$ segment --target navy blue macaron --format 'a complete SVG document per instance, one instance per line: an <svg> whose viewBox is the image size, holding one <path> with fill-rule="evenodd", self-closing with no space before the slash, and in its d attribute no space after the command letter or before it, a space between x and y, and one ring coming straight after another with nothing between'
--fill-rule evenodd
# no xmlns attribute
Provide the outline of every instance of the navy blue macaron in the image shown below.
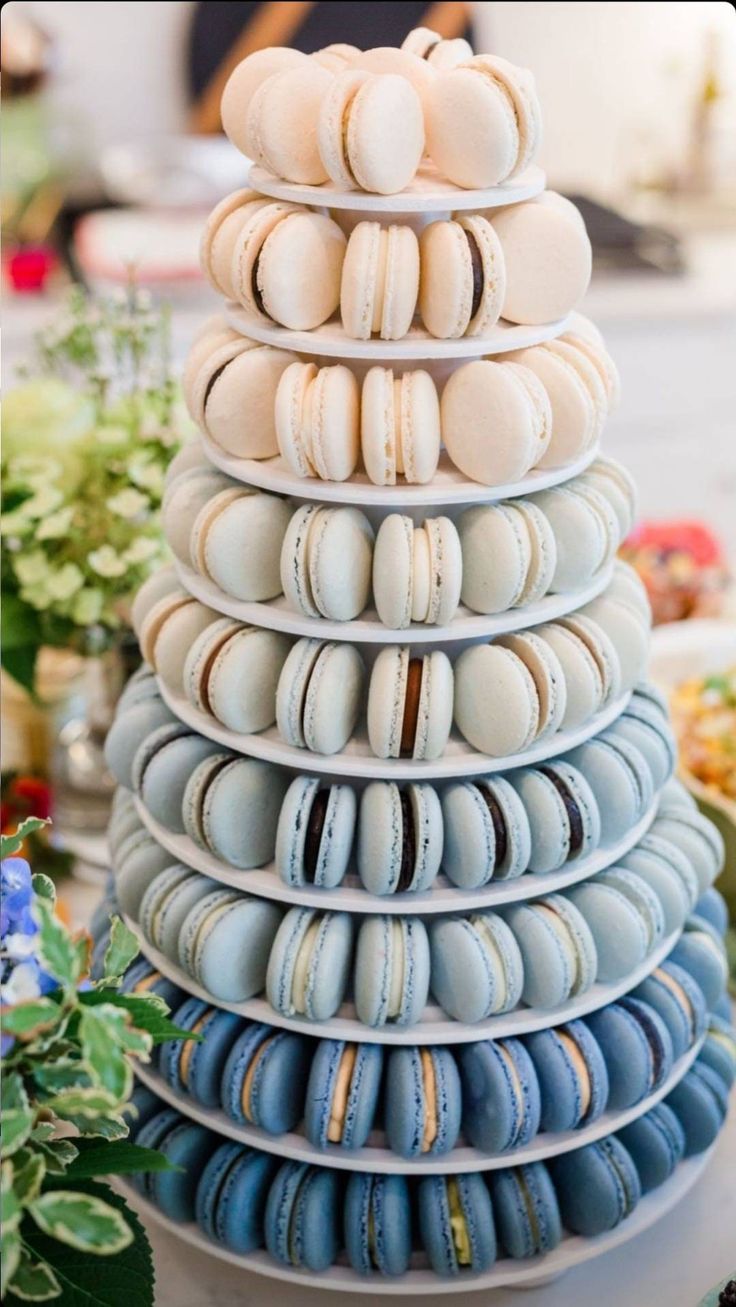
<svg viewBox="0 0 736 1307"><path fill-rule="evenodd" d="M246 1254L264 1246L264 1226L265 1208L269 1189L278 1165L278 1159L228 1140L215 1150L203 1170L196 1191L195 1214L198 1225L211 1239L237 1253Z"/></svg>
<svg viewBox="0 0 736 1307"><path fill-rule="evenodd" d="M385 1276L400 1276L408 1269L412 1253L411 1214L407 1181L402 1175L376 1175L365 1173L353 1173L347 1185L344 1206L344 1227L345 1245L352 1268L362 1274L370 1274L376 1271Z"/></svg>
<svg viewBox="0 0 736 1307"><path fill-rule="evenodd" d="M462 1128L468 1142L488 1153L498 1153L528 1143L539 1130L541 1106L539 1084L533 1063L523 1043L517 1039L509 1038L504 1040L476 1042L459 1046L457 1054L461 1080L463 1109Z"/></svg>
<svg viewBox="0 0 736 1307"><path fill-rule="evenodd" d="M685 1135L681 1124L674 1112L664 1103L660 1103L642 1116L617 1132L617 1137L627 1150L634 1162L640 1179L642 1193L650 1192L668 1179L683 1156L685 1148Z"/></svg>
<svg viewBox="0 0 736 1307"><path fill-rule="evenodd" d="M411 1047L392 1049L388 1060L385 1094L385 1118L388 1141L392 1150L404 1157L444 1153L454 1147L460 1130L462 1107L460 1076L452 1051L445 1047Z"/></svg>
<svg viewBox="0 0 736 1307"><path fill-rule="evenodd" d="M340 1244L340 1188L337 1172L326 1168L309 1166L295 1161L289 1161L282 1165L271 1185L265 1209L265 1235L266 1245L271 1255L284 1264L318 1272L326 1270L335 1260Z"/></svg>
<svg viewBox="0 0 736 1307"><path fill-rule="evenodd" d="M331 1144L350 1149L364 1147L374 1124L381 1085L384 1051L382 1045L323 1039L319 1042L310 1068L304 1107L305 1132L310 1142L317 1148L325 1148Z"/></svg>
<svg viewBox="0 0 736 1307"><path fill-rule="evenodd" d="M130 1115L129 1123L130 1141L136 1141L139 1133L148 1122L159 1113L162 1107L161 1101L156 1094L141 1083L136 1083L130 1097L129 1104L134 1110Z"/></svg>
<svg viewBox="0 0 736 1307"><path fill-rule="evenodd" d="M563 1225L573 1233L588 1236L595 1236L613 1228L632 1213L641 1196L641 1186L636 1166L623 1144L613 1135L602 1140L550 1160L549 1165L557 1193Z"/></svg>
<svg viewBox="0 0 736 1307"><path fill-rule="evenodd" d="M562 1236L562 1224L557 1196L548 1170L544 1163L537 1162L490 1173L489 1181L493 1202L499 1245L510 1258L519 1259L535 1256L551 1250L560 1243Z"/></svg>
<svg viewBox="0 0 736 1307"><path fill-rule="evenodd" d="M598 1043L606 1063L609 1081L608 1108L621 1111L634 1105L658 1089L665 1081L671 1070L673 1062L672 1040L666 1025L656 1011L640 999L624 996L618 1001L590 1015L587 1020L591 1031Z"/></svg>
<svg viewBox="0 0 736 1307"><path fill-rule="evenodd" d="M423 1176L418 1185L418 1212L421 1241L434 1271L443 1276L457 1275L466 1272L478 1273L489 1268L495 1260L497 1248L493 1212L489 1192L481 1173Z"/></svg>
<svg viewBox="0 0 736 1307"><path fill-rule="evenodd" d="M706 1021L706 1008L704 996L698 985L687 970L668 960L650 974L632 993L632 997L643 1001L657 1012L666 1025L671 1037L675 1059L679 1059L704 1032Z"/></svg>
<svg viewBox="0 0 736 1307"><path fill-rule="evenodd" d="M177 1010L173 1018L177 1026L199 1036L199 1040L178 1039L167 1041L161 1045L160 1070L167 1083L178 1093L191 1095L197 1102L209 1108L220 1107L220 1086L223 1068L232 1045L244 1024L242 1018L192 997L186 1000Z"/></svg>
<svg viewBox="0 0 736 1307"><path fill-rule="evenodd" d="M131 1132L135 1142L143 1147L158 1149L165 1136L183 1119L176 1109L164 1106L160 1099L156 1099L157 1111L146 1111L145 1119L135 1124L135 1133ZM150 1184L152 1177L152 1172L142 1172L131 1175L131 1183L135 1189L150 1199L151 1195Z"/></svg>
<svg viewBox="0 0 736 1307"><path fill-rule="evenodd" d="M666 1102L678 1118L683 1128L685 1136L685 1157L704 1151L711 1145L717 1136L727 1113L729 1087L712 1067L697 1059L692 1068L668 1096Z"/></svg>
<svg viewBox="0 0 736 1307"><path fill-rule="evenodd" d="M279 1134L293 1129L303 1116L305 1084L313 1049L312 1041L298 1033L277 1029L261 1023L252 1023L247 1026L231 1045L221 1076L221 1098L223 1110L237 1123L255 1125L272 1134Z"/></svg>
<svg viewBox="0 0 736 1307"><path fill-rule="evenodd" d="M566 1131L595 1121L607 1107L609 1093L609 1077L605 1059L597 1041L585 1021L575 1020L561 1026L535 1032L526 1037L525 1044L535 1068L541 1097L541 1129L550 1132Z"/></svg>

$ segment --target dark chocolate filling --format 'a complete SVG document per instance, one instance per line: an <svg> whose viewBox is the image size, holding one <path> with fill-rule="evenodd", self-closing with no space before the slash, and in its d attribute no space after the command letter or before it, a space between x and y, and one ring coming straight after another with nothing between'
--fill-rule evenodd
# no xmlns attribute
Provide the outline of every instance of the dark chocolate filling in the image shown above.
<svg viewBox="0 0 736 1307"><path fill-rule="evenodd" d="M226 369L231 360L230 359L215 370L209 379L204 395L203 406L203 411L206 410L207 403L213 388L216 382Z"/></svg>
<svg viewBox="0 0 736 1307"><path fill-rule="evenodd" d="M325 788L318 791L313 801L308 820L305 838L304 855L304 867L305 879L309 884L313 883L317 868L322 837L329 799L329 789Z"/></svg>
<svg viewBox="0 0 736 1307"><path fill-rule="evenodd" d="M575 856L580 850L583 843L583 824L581 812L568 787L562 779L550 767L541 767L539 771L551 781L561 798L565 807L570 829L570 854Z"/></svg>
<svg viewBox="0 0 736 1307"><path fill-rule="evenodd" d="M410 659L408 666L400 749L401 756L411 756L415 745L419 708L423 662L422 658Z"/></svg>
<svg viewBox="0 0 736 1307"><path fill-rule="evenodd" d="M407 891L411 886L414 874L416 858L416 833L414 825L411 801L408 791L404 790L400 795L400 800L402 819L402 845L401 864L397 887L397 892Z"/></svg>
<svg viewBox="0 0 736 1307"><path fill-rule="evenodd" d="M470 252L472 269L473 285L473 290L470 319L474 319L479 309L484 287L484 276L481 252L475 236L468 230L463 228Z"/></svg>
<svg viewBox="0 0 736 1307"><path fill-rule="evenodd" d="M662 1078L664 1050L657 1024L652 1020L648 1008L636 1000L631 1000L629 996L625 996L618 1000L619 1004L632 1014L643 1029L649 1045L652 1058L652 1091L658 1086Z"/></svg>
<svg viewBox="0 0 736 1307"><path fill-rule="evenodd" d="M478 788L489 810L494 832L494 872L503 864L507 853L508 839L505 818L495 795L489 786L480 784Z"/></svg>
<svg viewBox="0 0 736 1307"><path fill-rule="evenodd" d="M262 246L254 262L251 274L251 289L253 298L259 311L266 317L270 317L265 308L261 291L258 284L258 274L262 250Z"/></svg>

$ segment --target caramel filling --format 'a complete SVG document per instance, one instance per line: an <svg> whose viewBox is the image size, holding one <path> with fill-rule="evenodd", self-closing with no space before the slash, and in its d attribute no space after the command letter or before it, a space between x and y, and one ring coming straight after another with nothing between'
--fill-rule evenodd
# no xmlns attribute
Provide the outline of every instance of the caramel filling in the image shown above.
<svg viewBox="0 0 736 1307"><path fill-rule="evenodd" d="M549 904L540 901L536 906L538 911L542 913L552 927L570 961L572 973L572 982L570 986L570 993L575 994L579 978L579 968L576 950L565 925L555 908Z"/></svg>
<svg viewBox="0 0 736 1307"><path fill-rule="evenodd" d="M424 1125L421 1152L429 1152L437 1137L438 1128L437 1087L434 1061L430 1050L422 1046L419 1050L422 1069L424 1092Z"/></svg>
<svg viewBox="0 0 736 1307"><path fill-rule="evenodd" d="M679 983L664 970L657 968L653 974L672 994L685 1011L689 1022L691 1039L694 1031L694 1015L692 1005L688 995Z"/></svg>
<svg viewBox="0 0 736 1307"><path fill-rule="evenodd" d="M330 1142L337 1143L341 1141L351 1082L357 1055L357 1047L353 1043L345 1046L337 1073L330 1111L330 1116L327 1133L327 1137Z"/></svg>
<svg viewBox="0 0 736 1307"><path fill-rule="evenodd" d="M265 1051L277 1036L277 1031L265 1039L257 1049L247 1069L241 1091L241 1105L243 1113L247 1120L253 1122L253 1117L251 1111L251 1100L252 1088L256 1072L260 1061Z"/></svg>
<svg viewBox="0 0 736 1307"><path fill-rule="evenodd" d="M193 1040L186 1040L182 1049L179 1061L179 1075L183 1086L188 1088L190 1064L197 1042ZM200 1034L213 1014L209 1009L191 1026L191 1034Z"/></svg>
<svg viewBox="0 0 736 1307"><path fill-rule="evenodd" d="M586 1062L574 1038L560 1028L557 1034L573 1066L579 1082L581 1097L581 1120L585 1119L589 1110L591 1101L591 1086L589 1070Z"/></svg>
<svg viewBox="0 0 736 1307"><path fill-rule="evenodd" d="M411 756L414 749L418 719L423 665L423 658L410 659L408 665L400 748L401 757Z"/></svg>

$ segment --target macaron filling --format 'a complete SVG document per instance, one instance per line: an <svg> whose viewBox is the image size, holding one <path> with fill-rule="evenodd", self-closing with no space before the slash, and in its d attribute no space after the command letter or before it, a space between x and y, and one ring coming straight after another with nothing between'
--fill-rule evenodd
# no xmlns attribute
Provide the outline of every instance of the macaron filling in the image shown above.
<svg viewBox="0 0 736 1307"><path fill-rule="evenodd" d="M328 1141L338 1144L342 1140L345 1118L353 1074L357 1058L357 1045L348 1043L343 1050L335 1079L335 1085L331 1103L327 1134Z"/></svg>
<svg viewBox="0 0 736 1307"><path fill-rule="evenodd" d="M421 1047L419 1049L422 1071L424 1098L424 1119L421 1152L430 1152L438 1134L438 1116L436 1070L433 1056L429 1048Z"/></svg>
<svg viewBox="0 0 736 1307"><path fill-rule="evenodd" d="M241 1092L241 1105L244 1117L249 1121L256 1124L251 1105L252 1090L259 1063L267 1049L277 1037L279 1032L274 1032L263 1040L256 1050L249 1064L243 1080Z"/></svg>
<svg viewBox="0 0 736 1307"><path fill-rule="evenodd" d="M580 1097L580 1123L584 1123L591 1105L592 1089L589 1067L579 1046L573 1037L563 1029L558 1029L556 1034L575 1071Z"/></svg>
<svg viewBox="0 0 736 1307"><path fill-rule="evenodd" d="M315 794L310 810L307 825L304 848L304 870L305 880L309 885L314 883L320 855L321 844L330 796L330 789L322 788Z"/></svg>
<svg viewBox="0 0 736 1307"><path fill-rule="evenodd" d="M251 291L253 299L260 313L269 318L271 318L265 307L262 292L259 283L259 274L263 249L265 242L263 242L254 260L251 272Z"/></svg>
<svg viewBox="0 0 736 1307"><path fill-rule="evenodd" d="M562 800L569 825L569 856L574 856L580 852L583 844L583 824L581 811L569 787L561 777L551 767L541 766L539 770L552 784Z"/></svg>
<svg viewBox="0 0 736 1307"><path fill-rule="evenodd" d="M189 1039L184 1042L179 1056L178 1067L179 1078L183 1087L188 1089L190 1066L197 1044L195 1040ZM192 1034L201 1034L210 1020L214 1018L216 1014L214 1009L207 1009L189 1028Z"/></svg>
<svg viewBox="0 0 736 1307"><path fill-rule="evenodd" d="M536 910L540 912L552 929L570 965L570 975L569 994L575 994L580 979L578 959L576 951L568 930L561 916L554 906L547 902L540 902L535 905Z"/></svg>
<svg viewBox="0 0 736 1307"><path fill-rule="evenodd" d="M387 1015L388 1019L394 1019L400 1015L404 988L405 963L406 962L403 927L400 919L393 919L390 924L391 940L390 960L389 964L391 972L390 977Z"/></svg>
<svg viewBox="0 0 736 1307"><path fill-rule="evenodd" d="M321 921L320 916L315 916L310 922L305 932L295 960L292 981L292 1005L297 1013L302 1014L306 1013L306 999L309 977L309 970L315 945L320 931Z"/></svg>
<svg viewBox="0 0 736 1307"><path fill-rule="evenodd" d="M695 1035L695 1014L688 994L675 978L663 969L659 968L654 971L653 976L669 990L687 1017L689 1030L689 1043L691 1043Z"/></svg>
<svg viewBox="0 0 736 1307"><path fill-rule="evenodd" d="M359 186L351 161L348 140L350 117L353 103L362 83L358 82L348 96L343 107L341 126L342 163L353 184Z"/></svg>
<svg viewBox="0 0 736 1307"><path fill-rule="evenodd" d="M531 1238L531 1251L535 1253L543 1251L544 1243L534 1200L522 1168L516 1172L516 1179L519 1189L519 1193L525 1212Z"/></svg>
<svg viewBox="0 0 736 1307"><path fill-rule="evenodd" d="M498 1050L504 1062L508 1078L511 1086L516 1117L513 1130L512 1144L516 1144L523 1119L524 1090L512 1055L503 1042L499 1041Z"/></svg>
<svg viewBox="0 0 736 1307"><path fill-rule="evenodd" d="M447 1180L447 1197L451 1231L456 1258L459 1265L469 1267L472 1263L472 1250L468 1227L457 1180L450 1176Z"/></svg>
<svg viewBox="0 0 736 1307"><path fill-rule="evenodd" d="M400 753L403 758L412 756L415 744L418 721L422 678L424 663L422 658L410 659L408 663L400 746Z"/></svg>
<svg viewBox="0 0 736 1307"><path fill-rule="evenodd" d="M494 847L493 874L504 864L507 855L508 843L508 836L505 817L493 791L489 785L479 784L477 788L489 811L494 834Z"/></svg>
<svg viewBox="0 0 736 1307"><path fill-rule="evenodd" d="M640 1026L646 1038L650 1050L651 1060L650 1090L653 1090L660 1082L667 1065L665 1055L665 1050L655 1021L651 1020L648 1011L642 1008L638 1003L634 1006L628 1002L625 996L619 1000L620 1005L633 1016Z"/></svg>
<svg viewBox="0 0 736 1307"><path fill-rule="evenodd" d="M404 892L411 888L414 877L416 858L416 832L414 822L413 808L409 791L405 790L400 793L399 799L402 819L402 839L401 862L400 870L396 888L398 892Z"/></svg>
<svg viewBox="0 0 736 1307"><path fill-rule="evenodd" d="M470 322L474 319L480 307L483 295L484 285L484 272L481 251L474 234L466 228L462 227L470 253L472 276L472 297L470 313Z"/></svg>
<svg viewBox="0 0 736 1307"><path fill-rule="evenodd" d="M216 368L209 378L205 390L202 403L202 412L206 412L207 404L212 391L216 383L225 371L232 360L228 360Z"/></svg>

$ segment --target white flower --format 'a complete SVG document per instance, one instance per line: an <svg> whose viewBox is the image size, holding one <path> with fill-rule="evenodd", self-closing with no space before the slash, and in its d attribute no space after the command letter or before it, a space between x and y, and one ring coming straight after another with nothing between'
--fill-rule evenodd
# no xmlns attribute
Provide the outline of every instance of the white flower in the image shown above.
<svg viewBox="0 0 736 1307"><path fill-rule="evenodd" d="M61 505L64 497L62 491L53 485L44 485L39 487L31 497L23 503L24 513L29 517L37 519L44 517L53 511Z"/></svg>
<svg viewBox="0 0 736 1307"><path fill-rule="evenodd" d="M160 552L160 542L154 538L140 535L121 555L128 565L137 565L148 561L153 558Z"/></svg>
<svg viewBox="0 0 736 1307"><path fill-rule="evenodd" d="M0 533L6 537L19 537L34 531L35 525L34 519L25 513L25 504L21 504L14 511L3 514L0 520Z"/></svg>
<svg viewBox="0 0 736 1307"><path fill-rule="evenodd" d="M19 932L7 934L2 944L4 951L11 960L21 962L35 955L37 943L37 936Z"/></svg>
<svg viewBox="0 0 736 1307"><path fill-rule="evenodd" d="M40 550L36 550L23 556L18 557L13 560L14 571L18 580L22 586L31 586L45 581L49 574L50 569L45 553Z"/></svg>
<svg viewBox="0 0 736 1307"><path fill-rule="evenodd" d="M62 472L62 466L58 460L40 455L27 454L29 455L17 455L8 462L8 477L10 481L21 481L33 486L36 482L40 485L55 480Z"/></svg>
<svg viewBox="0 0 736 1307"><path fill-rule="evenodd" d="M68 534L74 515L74 508L71 504L45 518L39 525L36 531L36 539L40 541L48 539L59 539L64 537Z"/></svg>
<svg viewBox="0 0 736 1307"><path fill-rule="evenodd" d="M128 475L133 484L153 492L160 494L163 487L164 475L163 469L150 454L139 453L132 456L128 465Z"/></svg>
<svg viewBox="0 0 736 1307"><path fill-rule="evenodd" d="M82 570L75 564L70 562L51 574L46 583L47 590L52 599L62 601L69 599L82 587L84 580Z"/></svg>
<svg viewBox="0 0 736 1307"><path fill-rule="evenodd" d="M145 509L149 508L149 502L148 497L132 487L119 492L106 500L107 506L112 513L126 520L131 520L142 514Z"/></svg>
<svg viewBox="0 0 736 1307"><path fill-rule="evenodd" d="M40 989L38 981L38 974L36 966L27 962L21 962L13 970L7 983L0 987L0 998L4 1004L11 1006L40 996Z"/></svg>
<svg viewBox="0 0 736 1307"><path fill-rule="evenodd" d="M124 426L110 424L101 426L96 430L96 438L99 443L106 446L112 446L123 445L127 443L130 435Z"/></svg>
<svg viewBox="0 0 736 1307"><path fill-rule="evenodd" d="M111 578L122 576L127 570L126 564L115 549L109 545L104 545L89 554L87 560L92 570L101 576Z"/></svg>
<svg viewBox="0 0 736 1307"><path fill-rule="evenodd" d="M77 625L88 626L98 621L102 612L104 600L103 592L98 589L88 587L81 590L75 598L71 615L73 620Z"/></svg>
<svg viewBox="0 0 736 1307"><path fill-rule="evenodd" d="M42 581L35 584L21 587L20 594L22 600L37 610L45 610L51 605L52 599L48 589L46 581Z"/></svg>

